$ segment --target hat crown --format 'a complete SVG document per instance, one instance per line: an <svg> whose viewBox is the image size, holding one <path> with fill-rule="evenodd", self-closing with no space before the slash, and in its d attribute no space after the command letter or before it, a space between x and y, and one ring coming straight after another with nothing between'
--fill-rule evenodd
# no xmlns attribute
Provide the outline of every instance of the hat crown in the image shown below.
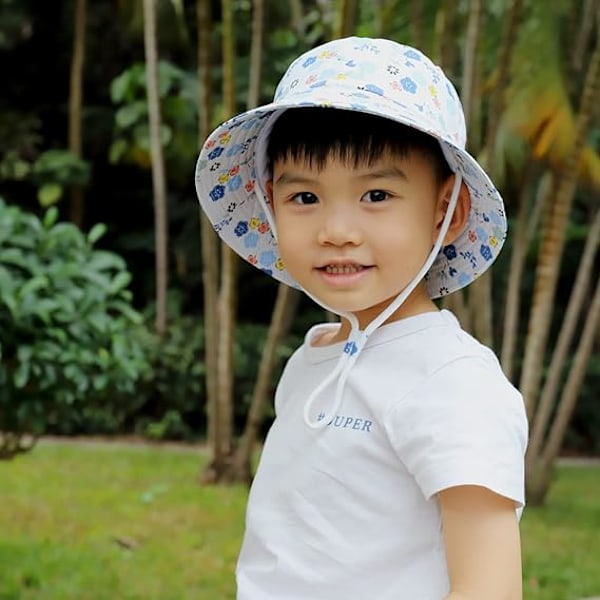
<svg viewBox="0 0 600 600"><path fill-rule="evenodd" d="M483 169L465 149L466 136L463 109L455 89L439 67L417 49L388 40L353 37L332 41L307 52L294 61L280 81L274 101L241 114L218 126L206 140L198 158L196 170L196 190L203 209L222 239L245 260L286 285L298 286L282 260L262 182L267 171L266 150L270 128L282 111L304 106L322 106L377 115L426 132L440 140L440 146L451 170L460 175L470 195L471 206L467 225L454 241L442 249L426 276L427 290L432 298L441 297L466 286L488 269L500 252L506 236L507 223L501 196Z"/></svg>
<svg viewBox="0 0 600 600"><path fill-rule="evenodd" d="M307 104L335 105L340 100L351 104L355 110L387 116L391 119L400 121L422 130L461 149L465 149L466 139L465 118L460 100L454 87L439 67L420 51L412 47L387 40L350 37L327 43L302 55L291 64L276 89L274 103L288 106Z"/></svg>

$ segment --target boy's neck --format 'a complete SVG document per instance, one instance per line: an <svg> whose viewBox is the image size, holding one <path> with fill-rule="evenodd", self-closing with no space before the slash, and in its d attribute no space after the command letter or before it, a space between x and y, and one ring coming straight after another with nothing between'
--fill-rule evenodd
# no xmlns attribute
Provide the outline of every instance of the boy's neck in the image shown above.
<svg viewBox="0 0 600 600"><path fill-rule="evenodd" d="M439 309L436 304L432 301L426 292L424 284L417 288L406 300L382 325L430 312L437 312ZM329 329L311 341L313 346L325 346L346 341L351 333L351 324L347 319L342 317L338 327ZM374 317L367 321L360 319L360 315L358 314L360 330L364 330L369 324ZM393 298L380 306L375 315L379 314L395 299Z"/></svg>

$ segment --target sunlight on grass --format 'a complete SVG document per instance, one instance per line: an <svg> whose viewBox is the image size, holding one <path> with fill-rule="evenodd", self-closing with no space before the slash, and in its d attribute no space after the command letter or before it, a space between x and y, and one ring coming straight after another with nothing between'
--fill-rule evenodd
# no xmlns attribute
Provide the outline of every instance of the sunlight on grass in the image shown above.
<svg viewBox="0 0 600 600"><path fill-rule="evenodd" d="M0 507L0 600L70 600L139 599L182 600L187 598L210 600L234 598L233 572L242 530L246 491L243 487L206 488L197 484L198 476L205 459L200 452L165 450L158 447L42 445L11 463L0 464L2 499Z"/></svg>
<svg viewBox="0 0 600 600"><path fill-rule="evenodd" d="M0 463L0 600L231 600L235 597L233 572L241 538L247 491L243 486L211 488L199 486L198 476L206 459L200 451L158 447L99 444L52 443L39 446L33 452L8 463ZM600 593L600 468L561 468L545 508L526 508L522 522L525 577L524 600L572 600Z"/></svg>
<svg viewBox="0 0 600 600"><path fill-rule="evenodd" d="M544 507L525 509L522 522L522 531L525 574L524 583L524 597L529 600L572 600L600 595L600 467L561 467Z"/></svg>

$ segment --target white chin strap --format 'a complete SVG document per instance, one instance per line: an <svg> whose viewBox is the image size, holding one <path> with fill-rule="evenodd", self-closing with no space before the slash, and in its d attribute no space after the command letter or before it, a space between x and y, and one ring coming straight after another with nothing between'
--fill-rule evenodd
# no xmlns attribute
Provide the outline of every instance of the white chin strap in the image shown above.
<svg viewBox="0 0 600 600"><path fill-rule="evenodd" d="M431 267L439 253L447 233L457 204L462 182L462 177L459 173L455 173L455 179L447 210L435 243L423 266L415 276L400 293L364 330L360 330L358 320L353 313L337 312L326 306L311 294L307 294L316 302L327 310L331 311L348 320L351 326L351 330L343 351L334 370L311 392L305 404L303 414L305 422L310 428L317 429L327 426L335 416L341 404L344 388L352 367L360 354L369 336L399 308L422 280ZM316 400L321 394L337 378L333 403L328 413L320 412L317 420L311 420L311 411Z"/></svg>

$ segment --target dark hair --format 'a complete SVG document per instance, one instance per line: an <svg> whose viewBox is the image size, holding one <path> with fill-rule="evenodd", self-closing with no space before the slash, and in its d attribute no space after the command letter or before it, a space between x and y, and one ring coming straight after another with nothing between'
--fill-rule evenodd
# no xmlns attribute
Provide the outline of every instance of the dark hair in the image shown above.
<svg viewBox="0 0 600 600"><path fill-rule="evenodd" d="M275 121L268 143L267 152L270 166L274 161L284 159L303 160L319 169L323 168L330 157L334 157L355 167L361 164L371 164L387 153L405 157L411 152L418 152L431 162L438 184L444 182L452 173L444 157L438 140L416 129L382 117L360 112L323 107L301 107L287 110Z"/></svg>

